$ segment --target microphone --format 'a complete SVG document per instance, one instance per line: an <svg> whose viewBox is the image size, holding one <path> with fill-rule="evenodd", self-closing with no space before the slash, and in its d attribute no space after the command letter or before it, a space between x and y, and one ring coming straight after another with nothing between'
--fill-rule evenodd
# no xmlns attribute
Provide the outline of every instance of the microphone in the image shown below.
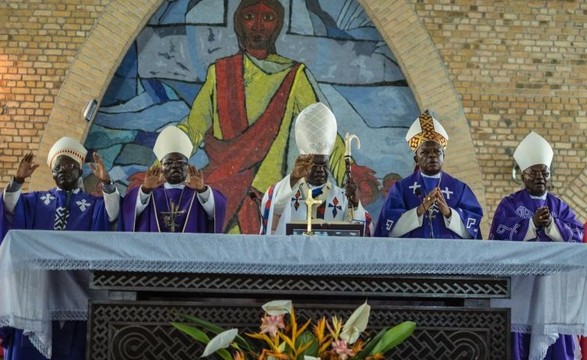
<svg viewBox="0 0 587 360"><path fill-rule="evenodd" d="M418 198L422 198L422 192L420 188L416 188L414 192L415 194Z"/></svg>
<svg viewBox="0 0 587 360"><path fill-rule="evenodd" d="M261 200L257 194L257 193L253 191L249 191L249 195L248 193L250 199L255 202L258 216L261 225L262 223L263 225L263 218L261 210Z"/></svg>

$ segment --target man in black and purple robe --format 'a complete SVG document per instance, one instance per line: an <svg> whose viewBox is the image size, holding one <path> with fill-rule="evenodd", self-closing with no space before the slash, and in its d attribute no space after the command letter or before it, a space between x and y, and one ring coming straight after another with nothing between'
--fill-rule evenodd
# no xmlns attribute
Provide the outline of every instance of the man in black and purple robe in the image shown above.
<svg viewBox="0 0 587 360"><path fill-rule="evenodd" d="M223 194L204 183L203 173L193 165L189 165L188 159L192 152L193 146L186 134L174 126L168 126L159 135L153 150L159 160L160 164L149 169L142 185L130 190L125 197L122 206L121 223L123 231L211 233L222 233L226 207L226 200Z"/></svg>
<svg viewBox="0 0 587 360"><path fill-rule="evenodd" d="M412 124L406 136L407 143L415 154L416 170L409 176L394 184L389 191L386 201L381 211L375 230L374 236L383 237L426 238L471 239L481 239L480 225L483 214L482 208L470 187L463 182L442 171L445 149L448 142L448 135L440 123L427 110Z"/></svg>
<svg viewBox="0 0 587 360"><path fill-rule="evenodd" d="M541 241L582 242L583 232L583 224L577 220L573 211L563 200L548 192L548 183L550 179L550 168L553 156L553 151L549 143L535 132L531 132L519 145L516 149L513 156L521 170L524 189L518 191L503 198L496 210L490 230L489 239L498 240L523 241ZM573 360L576 340L574 336L560 334L555 343L550 346L544 360ZM523 360L528 359L531 334L516 332L512 332L512 360Z"/></svg>
<svg viewBox="0 0 587 360"><path fill-rule="evenodd" d="M56 187L45 191L22 193L21 189L26 179L31 176L39 165L35 163L33 153L28 153L22 158L16 173L0 198L0 214L2 218L0 232L3 237L9 229L54 230L61 231L106 231L111 229L118 218L120 207L120 195L110 178L99 155L94 153L95 163L89 165L97 178L102 182L103 198L84 192L80 185L83 172L82 168L87 151L77 140L65 136L55 143L49 152L47 162L51 169ZM86 333L86 321L53 321L52 338L52 359L67 360L85 359ZM0 329L0 335L5 352L4 358L12 360L42 360L46 359L30 342L20 329L5 327Z"/></svg>

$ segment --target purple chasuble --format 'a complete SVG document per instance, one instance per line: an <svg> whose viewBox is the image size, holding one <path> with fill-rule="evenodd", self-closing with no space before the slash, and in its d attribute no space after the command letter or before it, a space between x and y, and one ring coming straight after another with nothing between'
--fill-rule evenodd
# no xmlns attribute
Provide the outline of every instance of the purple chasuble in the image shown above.
<svg viewBox="0 0 587 360"><path fill-rule="evenodd" d="M66 205L67 192L54 188L47 191L40 191L22 194L16 206L11 228L16 229L54 230L57 209ZM104 200L102 197L97 197L79 190L77 193L72 193L69 202L69 215L66 222L64 230L87 231L105 231L109 230L109 222L105 207Z"/></svg>
<svg viewBox="0 0 587 360"><path fill-rule="evenodd" d="M40 191L21 194L13 215L6 213L2 196L0 196L0 207L2 219L0 223L2 236L10 229L21 229L54 230L56 212L59 207L65 207L67 197L66 192L54 188L47 191ZM69 202L69 215L65 224L64 230L87 231L104 231L109 230L109 222L103 198L94 196L80 190L76 193L72 192ZM86 321L53 321L52 345L53 353L52 359L65 360L72 360L85 359L86 335ZM44 356L32 345L21 329L5 327L0 329L0 337L3 341L2 345L5 350L4 358L12 360L47 360Z"/></svg>
<svg viewBox="0 0 587 360"><path fill-rule="evenodd" d="M409 176L394 184L390 190L376 225L374 236L387 237L399 219L405 212L417 207L422 203L424 196L433 189L427 189L424 178L418 169ZM473 239L482 239L480 225L483 214L482 209L471 189L463 182L443 172L439 180L438 185L448 205L459 213L465 227ZM457 239L461 237L445 226L443 214L437 209L430 215L427 211L424 215L422 226L402 236L406 238L438 238Z"/></svg>
<svg viewBox="0 0 587 360"><path fill-rule="evenodd" d="M222 232L226 207L226 198L218 191L211 188L211 194L214 198L215 205L214 212L214 218L210 219L197 198L197 191L186 186L182 189L166 189L162 186L151 191L152 195L148 205L138 217L135 209L140 187L136 187L128 192L123 201L120 223L123 231L152 232L220 233Z"/></svg>
<svg viewBox="0 0 587 360"><path fill-rule="evenodd" d="M522 241L526 234L534 213L536 209L542 206L547 206L552 216L554 224L556 225L565 242L582 242L583 232L584 226L577 220L575 215L570 206L553 194L547 193L545 200L540 200L532 199L526 190L521 190L503 198L498 206L494 215L492 224L489 235L489 239ZM544 232L544 230L538 228L537 237L533 241L552 241Z"/></svg>
<svg viewBox="0 0 587 360"><path fill-rule="evenodd" d="M504 197L496 209L488 239L501 240L522 241L528 230L533 213L540 207L547 206L559 231L566 242L581 242L583 234L583 225L577 220L573 211L563 200L548 192L545 200L532 199L525 189ZM557 341L549 347L545 360L574 360L574 335L560 335ZM531 334L512 332L512 360L528 360ZM541 228L537 230L538 237L531 241L552 241Z"/></svg>

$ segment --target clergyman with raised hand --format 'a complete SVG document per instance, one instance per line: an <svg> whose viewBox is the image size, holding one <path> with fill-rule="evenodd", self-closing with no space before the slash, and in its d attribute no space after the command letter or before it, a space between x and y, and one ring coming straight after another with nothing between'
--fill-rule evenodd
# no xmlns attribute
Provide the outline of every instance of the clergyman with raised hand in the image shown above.
<svg viewBox="0 0 587 360"><path fill-rule="evenodd" d="M168 126L159 134L153 149L159 163L148 170L142 185L130 190L124 198L121 218L122 230L127 231L209 233L221 233L223 226L226 209L226 200L223 194L205 184L203 172L187 162L193 150L192 143L186 134L174 126Z"/></svg>

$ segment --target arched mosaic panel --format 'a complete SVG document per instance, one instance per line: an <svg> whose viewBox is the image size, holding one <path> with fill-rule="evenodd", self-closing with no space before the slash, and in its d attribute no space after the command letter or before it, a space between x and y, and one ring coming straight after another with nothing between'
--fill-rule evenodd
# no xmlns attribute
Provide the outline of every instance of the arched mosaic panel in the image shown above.
<svg viewBox="0 0 587 360"><path fill-rule="evenodd" d="M354 0L337 1L317 0L283 0L284 26L275 44L280 60L275 64L261 64L260 68L269 73L277 73L297 62L305 65L309 85L302 95L295 95L293 89L289 97L320 100L331 107L338 120L339 134L354 133L361 139L361 148L353 150L353 156L359 167L354 172L360 182L363 202L375 218L378 214L387 189L394 180L410 173L413 168L412 156L404 140L406 130L419 113L416 101L393 54L359 3ZM197 120L204 116L214 117L217 104L207 98L211 80L207 79L207 69L219 59L239 53L238 41L234 28L233 15L240 0L191 0L179 0L172 2L163 2L133 43L111 81L85 142L86 147L97 150L105 159L113 177L121 187L132 186L141 181L141 174L156 160L151 150L158 132L167 125L185 122L191 116ZM282 178L292 168L293 160L298 153L293 136L287 136L281 152L268 154L254 171L262 171L264 166L273 170L255 177L250 185L251 190L263 193L268 185ZM248 122L253 123L275 93L273 83L255 82L254 78L245 79L246 96L254 97L256 101L247 103ZM211 163L203 141L191 160L199 167L206 169ZM291 123L298 109L285 112L286 133L292 131ZM258 151L258 144L250 143L238 149L245 154ZM229 192L230 181L218 185L222 191ZM335 181L340 183L341 177L334 162ZM253 200L246 198L228 199L240 203ZM234 90L225 88L223 93L234 97ZM235 221L227 225L234 230Z"/></svg>

